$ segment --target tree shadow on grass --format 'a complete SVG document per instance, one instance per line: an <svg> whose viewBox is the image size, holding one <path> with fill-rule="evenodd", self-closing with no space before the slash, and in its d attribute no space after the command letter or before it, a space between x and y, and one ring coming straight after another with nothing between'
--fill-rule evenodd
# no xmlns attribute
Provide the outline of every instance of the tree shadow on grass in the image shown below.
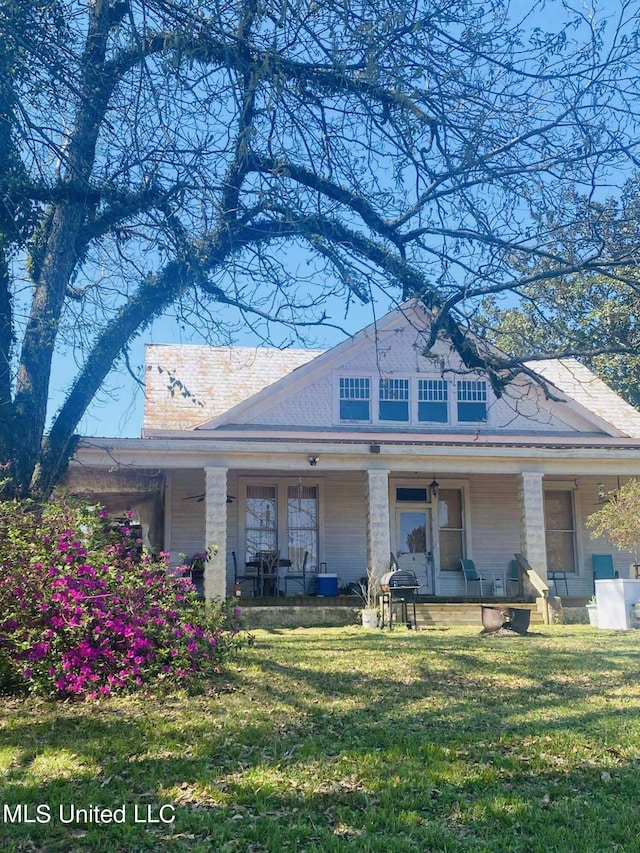
<svg viewBox="0 0 640 853"><path fill-rule="evenodd" d="M2 802L104 804L173 802L177 807L176 828L140 825L79 827L0 825L0 849L83 850L343 850L524 851L599 851L627 844L640 795L635 754L640 755L639 694L625 706L597 695L599 683L616 692L633 683L636 670L633 652L597 647L585 662L566 650L538 649L518 643L497 651L467 636L459 643L399 635L366 640L301 637L296 651L304 663L286 662L287 642L282 643L280 657L249 653L231 679L236 693L213 697L171 697L155 702L133 701L130 706L62 706L54 714L45 703L3 728L1 746L17 754L5 777ZM335 652L350 655L342 669L326 661ZM396 666L386 660L392 652L410 659ZM59 759L47 771L40 760L47 756ZM563 682L571 663L573 681Z"/></svg>

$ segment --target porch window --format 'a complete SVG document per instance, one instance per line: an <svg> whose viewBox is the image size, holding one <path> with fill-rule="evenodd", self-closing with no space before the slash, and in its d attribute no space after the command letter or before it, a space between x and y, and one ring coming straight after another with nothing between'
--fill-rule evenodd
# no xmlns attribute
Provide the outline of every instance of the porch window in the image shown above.
<svg viewBox="0 0 640 853"><path fill-rule="evenodd" d="M418 380L418 420L422 422L429 422L448 423L448 383L444 380Z"/></svg>
<svg viewBox="0 0 640 853"><path fill-rule="evenodd" d="M427 489L419 487L396 487L396 502L399 503L403 502L422 503L428 503Z"/></svg>
<svg viewBox="0 0 640 853"><path fill-rule="evenodd" d="M347 421L370 421L370 378L343 377L339 379L340 395L340 419Z"/></svg>
<svg viewBox="0 0 640 853"><path fill-rule="evenodd" d="M384 421L409 422L409 379L379 379L379 419Z"/></svg>
<svg viewBox="0 0 640 853"><path fill-rule="evenodd" d="M464 557L464 546L465 534L464 527L463 494L461 489L440 489L438 496L438 513L440 557L440 569L446 571L458 571L460 566L460 559Z"/></svg>
<svg viewBox="0 0 640 853"><path fill-rule="evenodd" d="M302 569L305 551L309 553L307 569L318 567L318 490L316 486L304 486L299 484L295 486L287 486L288 556L292 563L292 567Z"/></svg>
<svg viewBox="0 0 640 853"><path fill-rule="evenodd" d="M278 549L277 524L277 487L273 485L248 485L246 493L245 528L245 553L248 559L253 559L257 551Z"/></svg>
<svg viewBox="0 0 640 853"><path fill-rule="evenodd" d="M576 568L575 553L575 527L573 501L573 494L572 490L553 489L544 491L544 501L547 565L549 570L569 572L575 572Z"/></svg>
<svg viewBox="0 0 640 853"><path fill-rule="evenodd" d="M479 422L487 420L487 383L483 380L461 380L457 382L457 400L458 422Z"/></svg>

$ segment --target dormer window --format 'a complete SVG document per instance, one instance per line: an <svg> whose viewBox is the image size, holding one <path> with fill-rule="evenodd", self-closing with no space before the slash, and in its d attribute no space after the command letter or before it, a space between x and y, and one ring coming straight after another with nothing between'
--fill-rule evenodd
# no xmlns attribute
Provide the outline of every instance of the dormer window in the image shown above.
<svg viewBox="0 0 640 853"><path fill-rule="evenodd" d="M379 420L384 421L409 422L409 379L379 379Z"/></svg>
<svg viewBox="0 0 640 853"><path fill-rule="evenodd" d="M457 382L457 399L458 421L462 423L473 422L481 422L487 420L487 382L483 380L461 380Z"/></svg>
<svg viewBox="0 0 640 853"><path fill-rule="evenodd" d="M333 415L336 423L344 423L377 425L386 430L403 428L412 424L423 431L431 428L437 431L447 425L463 427L468 424L479 425L488 421L489 383L482 379L461 379L455 383L436 375L430 378L424 374L382 378L371 370L357 376L334 374L335 392Z"/></svg>
<svg viewBox="0 0 640 853"><path fill-rule="evenodd" d="M370 378L341 377L339 382L340 386L340 420L347 421L370 421Z"/></svg>
<svg viewBox="0 0 640 853"><path fill-rule="evenodd" d="M448 383L444 380L424 380L420 379L418 382L418 421L423 422L448 423Z"/></svg>

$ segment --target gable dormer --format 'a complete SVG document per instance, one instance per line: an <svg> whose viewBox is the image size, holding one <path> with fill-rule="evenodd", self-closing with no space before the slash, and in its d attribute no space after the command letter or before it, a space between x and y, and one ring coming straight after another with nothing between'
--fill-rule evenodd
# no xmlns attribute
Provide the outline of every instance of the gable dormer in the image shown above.
<svg viewBox="0 0 640 853"><path fill-rule="evenodd" d="M250 360L230 355L233 366L209 375L207 359L201 358L199 364L184 368L187 375L197 377L200 387L215 390L216 412L183 426L200 432L215 430L245 430L269 432L300 430L328 433L446 434L471 435L640 435L640 415L583 367L559 362L541 364L541 384L522 374L513 380L498 399L486 375L466 369L449 341L441 337L427 350L430 316L415 302L409 302L330 350L308 354L263 348L252 351ZM272 382L263 381L270 362ZM161 430L145 429L145 436L160 434ZM164 422L171 420L165 398ZM272 373L277 362L280 378ZM606 416L607 410L615 412L616 418ZM256 389L254 377L263 379Z"/></svg>

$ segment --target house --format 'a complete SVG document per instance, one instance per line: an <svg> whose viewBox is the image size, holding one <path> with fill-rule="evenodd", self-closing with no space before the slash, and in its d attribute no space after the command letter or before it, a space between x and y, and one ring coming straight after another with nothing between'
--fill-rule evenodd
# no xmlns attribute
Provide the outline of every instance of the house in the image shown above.
<svg viewBox="0 0 640 853"><path fill-rule="evenodd" d="M190 556L215 544L206 569L206 597L230 596L234 580L234 559L241 567L261 549L277 549L298 568L306 551L310 568L337 574L341 585L358 580L370 566L379 576L388 569L390 551L417 574L423 592L447 599L463 593L460 557L471 557L479 569L504 575L516 552L521 552L543 580L551 568L567 572L569 596L589 596L593 591L592 554L613 552L607 543L590 539L584 523L606 494L630 476L640 475L640 415L576 360L533 362L497 398L486 376L465 369L448 341L440 337L431 352L424 351L431 317L413 300L331 349L323 352L171 345L147 347L145 424L140 439L87 439L80 444L69 474L72 487L89 489L112 510L132 508L151 546ZM621 576L628 576L631 554L614 553L615 565Z"/></svg>

